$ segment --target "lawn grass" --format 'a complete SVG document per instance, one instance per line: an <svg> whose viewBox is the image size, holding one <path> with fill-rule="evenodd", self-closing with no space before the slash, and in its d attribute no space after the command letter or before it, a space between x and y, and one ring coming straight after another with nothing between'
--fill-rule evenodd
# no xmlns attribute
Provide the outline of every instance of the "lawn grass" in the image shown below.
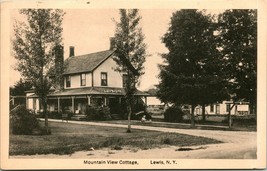
<svg viewBox="0 0 267 171"><path fill-rule="evenodd" d="M213 139L182 134L170 133L166 133L155 131L141 130L137 129L133 129L132 133L126 133L126 129L122 128L108 127L84 125L65 123L55 123L51 122L50 125L52 131L51 135L36 136L26 135L14 135L10 134L10 142L9 155L24 155L47 154L57 154L61 155L66 154L71 154L77 151L89 150L92 146L95 149L107 148L116 149L120 150L125 147L130 148L149 149L152 148L168 146L170 145L183 146L202 145L209 144L221 143L222 142Z"/></svg>
<svg viewBox="0 0 267 171"><path fill-rule="evenodd" d="M208 130L212 130L231 131L249 131L253 132L257 131L257 125L241 125L241 126L236 124L231 128L228 127L227 124L223 125L217 124L210 124L207 122L203 124L197 123L194 129ZM173 123L160 121L160 122L156 120L155 122L153 118L152 122L144 123L138 120L132 120L131 123L133 125L149 126L158 127L170 128L183 129L192 129L192 128L190 123ZM113 120L111 121L100 121L98 122L107 123L118 124L127 125L129 121L125 120Z"/></svg>

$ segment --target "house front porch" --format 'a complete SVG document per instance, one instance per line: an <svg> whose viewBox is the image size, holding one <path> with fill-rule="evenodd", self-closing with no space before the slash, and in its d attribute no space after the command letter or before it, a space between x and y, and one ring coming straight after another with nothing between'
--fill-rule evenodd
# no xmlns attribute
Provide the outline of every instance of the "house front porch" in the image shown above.
<svg viewBox="0 0 267 171"><path fill-rule="evenodd" d="M86 115L87 106L105 106L109 107L111 114L117 114L121 112L122 108L126 106L125 103L125 90L122 88L97 87L96 87L85 87L87 88L65 89L60 91L56 91L48 95L48 112L66 113L70 113L77 116ZM34 101L36 102L27 105L28 109L32 109L38 113L42 108L37 96L34 94L27 97L27 101ZM135 94L136 98L142 103L146 106L146 98L148 94L142 92L137 90ZM35 104L38 100L39 104Z"/></svg>

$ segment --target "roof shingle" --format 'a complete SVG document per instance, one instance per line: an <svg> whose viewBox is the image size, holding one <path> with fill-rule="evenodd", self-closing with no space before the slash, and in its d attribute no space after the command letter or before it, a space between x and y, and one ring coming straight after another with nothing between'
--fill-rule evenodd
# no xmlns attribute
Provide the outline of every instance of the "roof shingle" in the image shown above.
<svg viewBox="0 0 267 171"><path fill-rule="evenodd" d="M69 74L79 73L86 72L91 72L97 67L105 60L113 54L115 50L105 50L107 51L103 51L89 54L78 56L71 57L67 58L64 62L64 75Z"/></svg>

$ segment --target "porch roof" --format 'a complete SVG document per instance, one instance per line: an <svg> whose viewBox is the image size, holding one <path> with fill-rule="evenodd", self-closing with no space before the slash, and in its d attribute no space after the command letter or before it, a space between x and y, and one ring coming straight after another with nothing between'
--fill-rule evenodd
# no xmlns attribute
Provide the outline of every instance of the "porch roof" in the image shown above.
<svg viewBox="0 0 267 171"><path fill-rule="evenodd" d="M82 88L78 88L66 89L54 92L49 94L48 97L66 96L70 96L85 95L114 95L123 96L126 94L124 88L120 88L102 87L84 87ZM150 95L139 90L137 90L135 94L137 96L147 96ZM37 97L35 94L30 96L28 97Z"/></svg>

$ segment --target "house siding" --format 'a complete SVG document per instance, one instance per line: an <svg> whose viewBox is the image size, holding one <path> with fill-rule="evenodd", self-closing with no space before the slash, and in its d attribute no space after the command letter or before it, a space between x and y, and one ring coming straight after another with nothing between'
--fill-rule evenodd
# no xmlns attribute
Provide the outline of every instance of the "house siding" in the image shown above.
<svg viewBox="0 0 267 171"><path fill-rule="evenodd" d="M86 84L85 86L81 86L81 74L75 74L70 76L71 81L71 85L70 87L66 87L66 76L64 79L64 88L68 89L70 88L74 88L87 87L91 87L92 85L92 74L90 73L86 73Z"/></svg>
<svg viewBox="0 0 267 171"><path fill-rule="evenodd" d="M229 101L223 101L222 103L214 104L214 110L212 113L210 110L210 105L206 106L205 109L205 113L211 115L217 114L226 115L230 113L227 110L227 103L232 103ZM237 105L231 109L231 114L238 114L238 112L247 112L249 115L249 105L247 104L239 104ZM200 115L202 114L202 108L201 106L197 106L195 110L195 114ZM232 104L229 105L232 106Z"/></svg>
<svg viewBox="0 0 267 171"><path fill-rule="evenodd" d="M98 87L101 86L101 72L106 72L107 74L107 86L105 87L117 87L122 88L122 76L119 72L114 70L115 69L117 65L115 61L110 57L103 63L93 71L94 82L94 86Z"/></svg>
<svg viewBox="0 0 267 171"><path fill-rule="evenodd" d="M92 73L86 73L86 86L82 86L85 87L91 87L92 85Z"/></svg>
<svg viewBox="0 0 267 171"><path fill-rule="evenodd" d="M110 50L108 51L98 52L96 53L68 58L70 59L65 60L67 68L68 69L64 68L64 86L60 87L61 89L57 89L48 96L48 100L47 107L48 111L56 111L65 113L66 112L71 112L75 114L86 114L86 105L94 104L95 105L107 105L110 107L110 111L116 113L118 112L117 108L115 104L121 103L124 97L125 91L123 88L123 82L122 75L124 74L114 70L118 64L113 60L112 54L115 50ZM27 105L28 109L35 109L36 113L41 111L39 108L43 106L39 104L38 96L33 93L29 94L28 92ZM105 86L101 86L101 73L106 73L108 77L102 77L107 79L107 85ZM138 98L147 96L146 93L137 90L136 95ZM85 85L81 87L81 74L85 74ZM67 78L69 78L69 84L68 88L66 82ZM106 82L103 81L104 85Z"/></svg>

